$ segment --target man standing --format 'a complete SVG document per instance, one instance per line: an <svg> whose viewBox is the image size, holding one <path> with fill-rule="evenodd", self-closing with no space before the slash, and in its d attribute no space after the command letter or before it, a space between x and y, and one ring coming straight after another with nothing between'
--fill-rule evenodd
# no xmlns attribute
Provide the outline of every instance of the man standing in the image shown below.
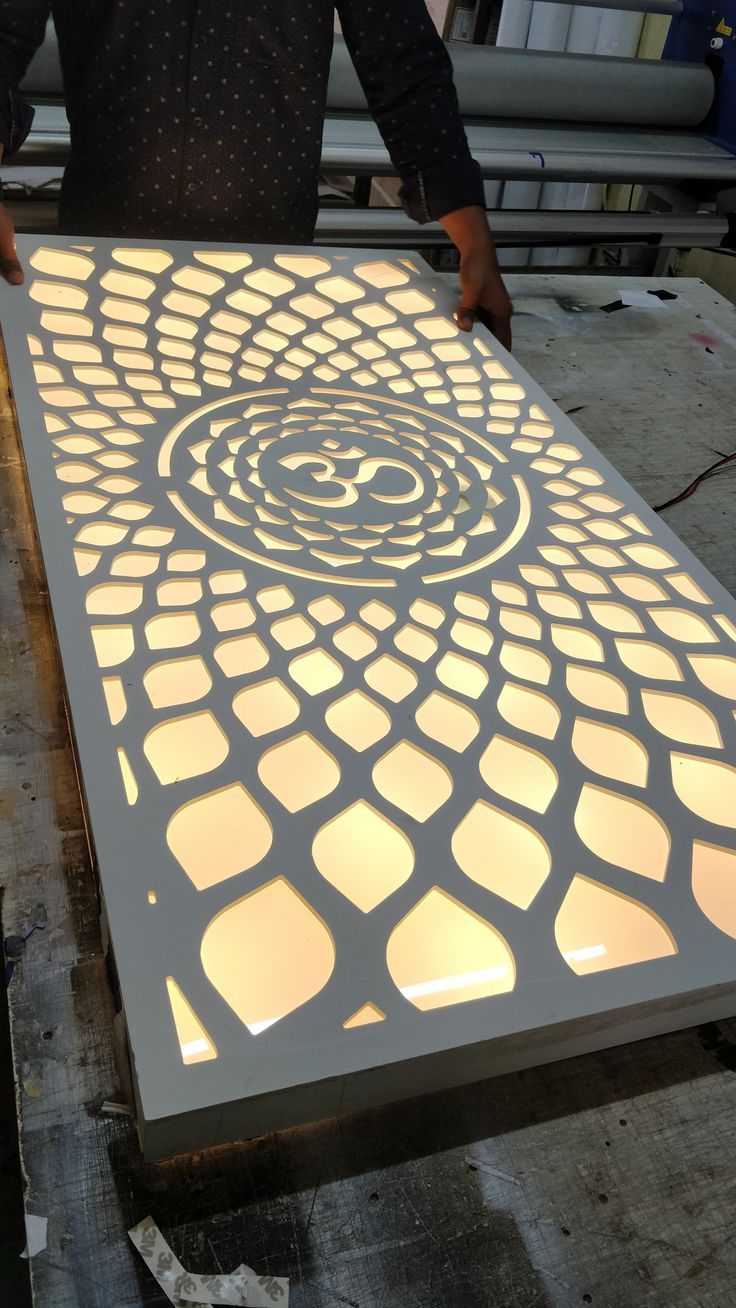
<svg viewBox="0 0 736 1308"><path fill-rule="evenodd" d="M71 139L71 156L62 185L59 226L66 233L247 243L311 243L317 214L317 186L335 7L368 103L402 181L401 198L407 213L419 223L439 220L461 254L459 325L468 330L476 313L484 310L501 342L510 346L511 305L502 281L485 212L480 168L471 157L458 107L449 57L421 0L285 0L84 0L0 0L0 159L18 149L29 130L33 114L16 90L53 14L58 37ZM22 281L9 212L0 204L0 272L11 284Z"/></svg>

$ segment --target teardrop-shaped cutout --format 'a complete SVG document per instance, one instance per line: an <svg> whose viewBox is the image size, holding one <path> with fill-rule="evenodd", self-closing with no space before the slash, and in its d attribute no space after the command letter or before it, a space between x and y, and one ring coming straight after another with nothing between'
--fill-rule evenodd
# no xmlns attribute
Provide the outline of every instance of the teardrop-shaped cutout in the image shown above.
<svg viewBox="0 0 736 1308"><path fill-rule="evenodd" d="M491 925L438 887L433 887L393 930L387 946L387 966L392 979L405 998L417 1008L424 1011L505 993L513 989L515 981L515 964L511 949L501 934Z"/></svg>
<svg viewBox="0 0 736 1308"><path fill-rule="evenodd" d="M671 847L671 839L667 826L655 812L637 800L586 782L582 787L574 818L575 829L587 848L598 857L631 872L660 881L665 879Z"/></svg>
<svg viewBox="0 0 736 1308"><path fill-rule="evenodd" d="M727 935L736 938L736 851L698 840L693 842L692 865L692 888L695 899L702 911L712 923Z"/></svg>
<svg viewBox="0 0 736 1308"><path fill-rule="evenodd" d="M479 799L453 833L451 845L453 854L463 872L485 888L523 909L528 908L549 875L552 864L549 848L541 836L527 823Z"/></svg>
<svg viewBox="0 0 736 1308"><path fill-rule="evenodd" d="M697 745L722 749L723 743L717 721L709 710L688 697L667 692L645 689L641 692L644 711L649 722L656 730L670 739L692 745Z"/></svg>
<svg viewBox="0 0 736 1308"><path fill-rule="evenodd" d="M649 909L637 901L583 875L576 874L555 920L555 936L558 947L566 963L579 976L674 955L677 949L673 936L662 920Z"/></svg>
<svg viewBox="0 0 736 1308"><path fill-rule="evenodd" d="M736 827L736 768L728 764L705 758L674 752L671 756L672 779L675 792L683 804L698 816L707 821L732 828Z"/></svg>
<svg viewBox="0 0 736 1308"><path fill-rule="evenodd" d="M203 934L201 950L202 963L208 979L252 1034L257 1035L319 993L327 983L335 967L335 946L327 926L285 878L280 877L223 909L210 923Z"/></svg>

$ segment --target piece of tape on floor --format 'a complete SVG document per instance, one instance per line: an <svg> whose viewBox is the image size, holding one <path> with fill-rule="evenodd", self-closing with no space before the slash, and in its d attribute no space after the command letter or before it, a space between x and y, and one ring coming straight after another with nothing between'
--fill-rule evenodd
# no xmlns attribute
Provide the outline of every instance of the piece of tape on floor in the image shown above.
<svg viewBox="0 0 736 1308"><path fill-rule="evenodd" d="M239 1305L243 1308L271 1308L277 1304L282 1308L288 1308L289 1292L288 1279L268 1276L258 1276L255 1271L243 1264L230 1274L203 1275L187 1272L176 1257L151 1217L149 1215L128 1232L130 1239L174 1308L186 1308L193 1304L212 1308L216 1305Z"/></svg>

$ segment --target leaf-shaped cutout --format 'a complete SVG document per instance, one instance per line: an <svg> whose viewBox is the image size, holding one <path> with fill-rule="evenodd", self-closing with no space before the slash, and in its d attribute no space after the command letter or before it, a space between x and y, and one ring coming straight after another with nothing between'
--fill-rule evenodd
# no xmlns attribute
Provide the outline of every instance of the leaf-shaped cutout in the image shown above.
<svg viewBox="0 0 736 1308"><path fill-rule="evenodd" d="M161 784L170 784L211 771L220 765L230 752L228 738L216 718L208 709L186 716L167 720L153 727L146 736L143 743L143 750L152 768Z"/></svg>
<svg viewBox="0 0 736 1308"><path fill-rule="evenodd" d="M336 788L340 780L340 769L335 759L324 746L306 731L273 746L262 755L258 765L258 773L261 781L289 812L294 813L322 799Z"/></svg>
<svg viewBox="0 0 736 1308"><path fill-rule="evenodd" d="M323 921L285 878L279 877L222 910L208 925L202 938L201 955L204 970L211 983L252 1034L256 1035L305 1003L323 989L334 970L335 948L331 934Z"/></svg>
<svg viewBox="0 0 736 1308"><path fill-rule="evenodd" d="M692 863L692 888L695 899L702 911L712 923L727 935L736 938L736 851L696 840L693 844Z"/></svg>
<svg viewBox="0 0 736 1308"><path fill-rule="evenodd" d="M583 875L576 874L555 920L555 938L561 954L571 970L580 976L677 954L677 946L670 931L659 917L639 902Z"/></svg>
<svg viewBox="0 0 736 1308"><path fill-rule="evenodd" d="M675 792L683 804L699 817L715 824L736 828L736 767L717 761L677 752L672 752L671 757L672 780Z"/></svg>
<svg viewBox="0 0 736 1308"><path fill-rule="evenodd" d="M670 834L663 820L649 808L639 801L586 782L582 787L574 818L575 829L583 843L598 857L626 870L660 881L665 879L671 846Z"/></svg>
<svg viewBox="0 0 736 1308"><path fill-rule="evenodd" d="M567 689L574 698L588 707L602 711L628 714L628 693L624 684L612 674L600 669L586 667L582 665L568 664L566 668L566 681Z"/></svg>
<svg viewBox="0 0 736 1308"><path fill-rule="evenodd" d="M502 689L497 702L498 711L505 720L517 728L551 740L556 736L562 714L554 701L542 693L507 681Z"/></svg>
<svg viewBox="0 0 736 1308"><path fill-rule="evenodd" d="M272 842L272 829L269 821L242 783L236 782L226 787L191 800L176 811L168 823L166 838L170 850L194 885L200 891L241 873L256 865L267 854Z"/></svg>
<svg viewBox="0 0 736 1308"><path fill-rule="evenodd" d="M651 620L670 638L686 643L718 643L718 637L704 618L687 610L673 607L650 609Z"/></svg>
<svg viewBox="0 0 736 1308"><path fill-rule="evenodd" d="M551 868L551 855L546 842L532 827L518 818L506 813L480 799L470 810L454 832L451 844L453 854L463 872L485 888L523 909L529 906L549 875Z"/></svg>
<svg viewBox="0 0 736 1308"><path fill-rule="evenodd" d="M699 654L687 656L698 678L706 688L721 696L736 701L736 659L728 656Z"/></svg>
<svg viewBox="0 0 736 1308"><path fill-rule="evenodd" d="M630 670L643 677L660 680L683 681L683 675L675 658L670 652L652 642L622 638L615 641L619 656L623 664Z"/></svg>
<svg viewBox="0 0 736 1308"><path fill-rule="evenodd" d="M572 749L578 759L586 767L603 776L626 783L641 786L646 786L648 771L648 755L644 746L631 734L609 724L576 718L572 734Z"/></svg>
<svg viewBox="0 0 736 1308"><path fill-rule="evenodd" d="M420 1010L424 1011L508 992L513 989L515 981L515 962L509 945L495 928L438 887L434 887L394 928L387 946L387 964L392 980L407 1000Z"/></svg>
<svg viewBox="0 0 736 1308"><path fill-rule="evenodd" d="M312 849L314 861L322 876L363 912L369 912L402 885L411 876L414 865L414 852L410 841L397 825L390 821L365 800L360 800L331 819L316 834Z"/></svg>
<svg viewBox="0 0 736 1308"><path fill-rule="evenodd" d="M645 715L652 726L670 739L692 745L697 745L722 749L723 743L717 721L709 710L688 697L668 692L646 689L641 692Z"/></svg>
<svg viewBox="0 0 736 1308"><path fill-rule="evenodd" d="M446 802L452 792L453 787L452 776L446 767L410 741L402 740L377 762L373 769L373 781L376 788L389 802L400 808L418 821L424 822Z"/></svg>
<svg viewBox="0 0 736 1308"><path fill-rule="evenodd" d="M529 746L509 739L500 735L495 735L481 757L479 765L482 778L490 788L507 798L541 813L546 812L558 787L558 777L555 768L547 758Z"/></svg>

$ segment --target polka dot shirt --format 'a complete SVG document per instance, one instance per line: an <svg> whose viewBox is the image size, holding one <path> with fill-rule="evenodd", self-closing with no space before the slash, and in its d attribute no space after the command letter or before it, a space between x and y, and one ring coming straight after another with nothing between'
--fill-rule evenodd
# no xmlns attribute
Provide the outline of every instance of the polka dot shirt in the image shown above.
<svg viewBox="0 0 736 1308"><path fill-rule="evenodd" d="M58 36L72 149L62 188L60 226L67 233L254 242L310 242L314 233L322 130L333 36L334 0L84 0L0 0L0 138L9 152L18 146L28 130L30 114L16 90L52 12ZM404 208L421 223L468 204L483 204L480 170L471 158L457 104L450 61L421 0L337 0L343 31L373 114L403 182Z"/></svg>

